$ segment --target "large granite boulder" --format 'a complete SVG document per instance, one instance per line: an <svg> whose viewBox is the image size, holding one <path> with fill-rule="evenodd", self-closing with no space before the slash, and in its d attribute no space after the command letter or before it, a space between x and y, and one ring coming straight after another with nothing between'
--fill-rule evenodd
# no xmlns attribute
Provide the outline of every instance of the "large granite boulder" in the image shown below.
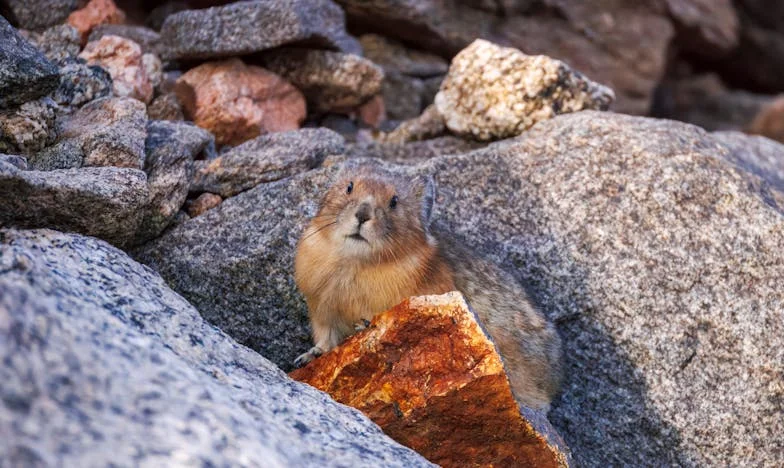
<svg viewBox="0 0 784 468"><path fill-rule="evenodd" d="M586 466L629 465L783 464L781 433L784 429L781 416L784 334L784 216L767 183L729 162L731 150L710 134L687 124L594 112L579 112L540 122L523 135L466 154L438 157L420 165L397 169L410 174L435 173L440 190L435 215L437 228L470 245L477 253L504 266L529 287L533 298L557 325L565 346L566 376L561 397L556 400L549 417L573 451L577 463ZM309 345L305 303L294 287L292 261L296 242L308 218L316 213L318 201L340 163L253 188L174 228L136 252L140 259L160 272L173 288L189 299L205 317L284 368Z"/></svg>
<svg viewBox="0 0 784 468"><path fill-rule="evenodd" d="M0 425L3 429L0 451L7 466L176 466L432 466L424 459L386 437L380 429L357 411L334 402L327 395L290 379L271 363L202 320L195 308L167 287L159 276L128 258L126 254L97 239L45 230L31 231L0 230L0 374Z"/></svg>
<svg viewBox="0 0 784 468"><path fill-rule="evenodd" d="M0 108L11 107L33 100L45 95L57 87L59 79L57 67L53 64L34 46L23 37L0 15Z"/></svg>

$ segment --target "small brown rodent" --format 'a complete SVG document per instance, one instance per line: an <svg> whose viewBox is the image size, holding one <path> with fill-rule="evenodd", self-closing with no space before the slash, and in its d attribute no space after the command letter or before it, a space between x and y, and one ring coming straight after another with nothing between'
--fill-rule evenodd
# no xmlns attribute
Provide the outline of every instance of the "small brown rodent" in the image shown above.
<svg viewBox="0 0 784 468"><path fill-rule="evenodd" d="M533 305L523 288L509 275L494 265L476 257L444 233L431 232L430 219L435 198L435 187L432 178L420 177L408 182L377 170L355 169L344 171L322 200L319 211L305 230L298 244L295 265L296 282L307 301L315 346L297 358L295 365L302 365L336 346L376 314L390 308L411 296L446 293L455 290L461 291L499 348L514 392L518 400L529 407L540 408L548 404L557 390L560 380L560 340L554 328Z"/></svg>

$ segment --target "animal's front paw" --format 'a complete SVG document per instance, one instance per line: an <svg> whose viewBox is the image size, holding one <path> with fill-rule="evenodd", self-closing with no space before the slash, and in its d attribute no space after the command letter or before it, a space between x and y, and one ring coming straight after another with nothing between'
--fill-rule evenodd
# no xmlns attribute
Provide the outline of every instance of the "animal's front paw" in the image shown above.
<svg viewBox="0 0 784 468"><path fill-rule="evenodd" d="M318 346L314 346L307 352L302 354L295 359L294 363L295 367L301 367L305 365L317 357L323 354L324 351Z"/></svg>
<svg viewBox="0 0 784 468"><path fill-rule="evenodd" d="M354 324L354 328L355 332L358 332L363 330L370 326L370 321L366 319L361 319L361 320L357 322Z"/></svg>

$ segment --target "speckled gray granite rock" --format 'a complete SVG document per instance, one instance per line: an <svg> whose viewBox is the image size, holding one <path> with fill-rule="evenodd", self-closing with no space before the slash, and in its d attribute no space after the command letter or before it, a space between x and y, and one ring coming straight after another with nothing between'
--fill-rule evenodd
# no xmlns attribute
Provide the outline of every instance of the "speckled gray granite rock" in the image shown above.
<svg viewBox="0 0 784 468"><path fill-rule="evenodd" d="M44 29L65 22L71 12L80 7L80 0L4 0L4 4L8 10L9 17L18 27L26 29L37 30Z"/></svg>
<svg viewBox="0 0 784 468"><path fill-rule="evenodd" d="M249 54L288 44L304 42L349 53L362 53L358 41L346 33L344 12L330 0L271 0L262 2L254 1L244 1L207 9L182 11L168 16L160 30L163 47L162 58L171 60L216 58Z"/></svg>
<svg viewBox="0 0 784 468"><path fill-rule="evenodd" d="M323 161L326 156L344 152L344 138L330 130L319 128L266 134L244 143L216 158L208 161L195 161L195 171L190 190L195 193L206 192L216 193L225 198L249 189L261 183L273 181L312 169Z"/></svg>
<svg viewBox="0 0 784 468"><path fill-rule="evenodd" d="M67 107L78 107L98 98L111 96L113 85L111 76L105 69L97 65L88 65L81 60L67 59L60 68L60 80L57 88L52 95L52 99L62 106Z"/></svg>
<svg viewBox="0 0 784 468"><path fill-rule="evenodd" d="M28 31L26 34L27 38L52 62L59 65L70 59L74 59L79 53L81 49L81 38L78 30L69 24L59 24L40 32Z"/></svg>
<svg viewBox="0 0 784 468"><path fill-rule="evenodd" d="M766 137L750 135L735 131L715 132L711 135L731 151L723 158L758 176L767 182L773 188L784 194L784 145Z"/></svg>
<svg viewBox="0 0 784 468"><path fill-rule="evenodd" d="M54 142L57 136L55 125L55 113L56 105L52 99L46 97L23 104L17 108L6 110L0 110L0 152L4 152L24 154L30 154L41 150Z"/></svg>
<svg viewBox="0 0 784 468"><path fill-rule="evenodd" d="M387 438L378 427L357 411L336 403L324 393L290 379L271 363L204 322L195 309L165 285L159 276L98 239L43 230L22 232L2 229L0 239L0 358L4 363L0 370L0 427L4 427L0 450L9 466L337 466L431 466L425 459Z"/></svg>
<svg viewBox="0 0 784 468"><path fill-rule="evenodd" d="M106 97L91 101L73 113L58 120L58 140L55 146L30 157L32 167L43 170L85 166L112 166L142 169L144 164L144 145L147 117L145 104L133 98L124 97L120 98Z"/></svg>
<svg viewBox="0 0 784 468"><path fill-rule="evenodd" d="M449 71L435 97L435 106L444 119L447 127L451 132L484 141L511 137L521 133L537 122L560 114L589 109L606 110L615 97L611 89L592 81L563 62L543 55L529 56L514 48L505 48L479 38L453 58Z"/></svg>
<svg viewBox="0 0 784 468"><path fill-rule="evenodd" d="M420 163L439 156L461 154L467 153L486 145L479 142L468 141L454 136L445 136L428 140L411 142L403 144L393 143L369 142L355 143L347 145L345 156L351 158L374 158L400 164L413 164ZM338 156L335 160L342 157Z"/></svg>
<svg viewBox="0 0 784 468"><path fill-rule="evenodd" d="M193 160L215 139L210 133L190 123L161 121L150 121L147 125L147 136L145 142L145 168L150 196L135 242L143 242L157 236L171 223L186 199L193 174Z"/></svg>
<svg viewBox="0 0 784 468"><path fill-rule="evenodd" d="M680 123L596 112L579 112L540 122L521 136L467 154L436 158L422 165L402 169L410 173L434 172L439 186L436 227L449 232L484 256L503 265L530 289L533 298L557 325L565 347L566 377L561 396L555 401L549 417L569 445L579 466L745 465L781 465L784 461L782 404L784 393L784 212L759 179L721 160L729 150L704 130ZM295 289L291 271L296 241L338 164L276 182L260 185L171 230L137 252L139 258L157 270L209 319L283 367L309 346L305 303Z"/></svg>
<svg viewBox="0 0 784 468"><path fill-rule="evenodd" d="M285 47L261 55L261 66L281 76L298 88L307 98L309 111L321 112L347 110L358 106L380 91L384 73L380 67L358 55L312 49L292 48Z"/></svg>
<svg viewBox="0 0 784 468"><path fill-rule="evenodd" d="M58 82L58 74L57 67L47 60L45 56L21 35L0 15L0 108L18 105L42 97L54 89Z"/></svg>
<svg viewBox="0 0 784 468"><path fill-rule="evenodd" d="M140 224L142 211L149 197L145 173L136 169L109 167L101 167L45 171L21 170L14 166L0 162L0 227L39 228L43 227L86 234L101 238L120 246L128 244L134 237Z"/></svg>
<svg viewBox="0 0 784 468"><path fill-rule="evenodd" d="M24 156L16 155L0 154L0 164L9 164L16 167L16 168L24 170L28 169L28 165L27 160Z"/></svg>

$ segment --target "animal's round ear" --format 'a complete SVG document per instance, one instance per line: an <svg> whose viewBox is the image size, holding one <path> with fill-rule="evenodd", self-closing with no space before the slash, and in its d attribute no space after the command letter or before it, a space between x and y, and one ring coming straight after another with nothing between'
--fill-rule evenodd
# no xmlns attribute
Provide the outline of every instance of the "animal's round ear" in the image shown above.
<svg viewBox="0 0 784 468"><path fill-rule="evenodd" d="M415 178L413 182L413 193L417 200L420 207L420 217L423 227L427 229L430 225L436 196L436 184L432 175L423 175Z"/></svg>

